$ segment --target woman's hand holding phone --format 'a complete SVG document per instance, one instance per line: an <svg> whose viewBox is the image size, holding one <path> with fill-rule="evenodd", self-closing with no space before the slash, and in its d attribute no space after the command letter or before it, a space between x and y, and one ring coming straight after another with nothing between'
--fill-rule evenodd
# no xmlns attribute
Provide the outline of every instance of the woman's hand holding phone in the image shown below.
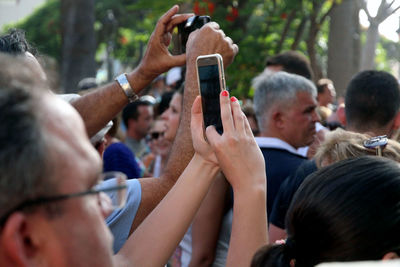
<svg viewBox="0 0 400 267"><path fill-rule="evenodd" d="M221 136L212 125L206 128L206 135L218 161L219 166L232 186L234 193L234 200L232 229L226 266L249 266L252 258L258 248L267 243L267 232L266 195L266 182L265 163L261 151L256 143L249 124L246 117L242 111L236 97L229 98L229 93L223 90L220 95L220 101L221 117L224 131Z"/></svg>
<svg viewBox="0 0 400 267"><path fill-rule="evenodd" d="M209 143L205 140L204 136L203 125L204 125L202 109L201 104L201 97L197 96L193 104L191 114L191 129L193 145L196 154L200 156L205 160L214 165L218 166L218 162L216 157Z"/></svg>
<svg viewBox="0 0 400 267"><path fill-rule="evenodd" d="M219 165L226 177L231 184L234 191L256 187L266 188L266 183L265 164L263 156L253 136L250 126L246 117L242 111L238 101L235 97L229 98L229 91L222 91L220 95L220 101L221 117L224 130L222 135L218 134L213 125L206 128L206 133L207 139L213 149Z"/></svg>

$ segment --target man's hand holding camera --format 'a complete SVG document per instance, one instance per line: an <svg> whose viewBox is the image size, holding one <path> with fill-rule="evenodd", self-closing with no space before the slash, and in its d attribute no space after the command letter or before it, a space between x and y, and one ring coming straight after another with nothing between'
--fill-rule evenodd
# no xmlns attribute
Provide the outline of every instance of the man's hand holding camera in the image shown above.
<svg viewBox="0 0 400 267"><path fill-rule="evenodd" d="M180 55L173 55L169 52L168 47L171 41L172 36L171 34L175 26L185 21L194 14L176 14L179 10L178 5L174 5L171 9L166 12L159 20L151 36L144 56L137 70L140 76L140 78L149 83L159 75L167 71L174 66L181 66L185 64L186 58L184 54Z"/></svg>
<svg viewBox="0 0 400 267"><path fill-rule="evenodd" d="M195 66L196 59L199 55L203 55L219 53L223 58L224 67L226 67L232 63L234 58L238 51L238 46L234 44L231 38L226 36L224 32L220 29L219 25L215 22L209 22L199 29L191 33L188 40L186 47L186 57L188 66Z"/></svg>

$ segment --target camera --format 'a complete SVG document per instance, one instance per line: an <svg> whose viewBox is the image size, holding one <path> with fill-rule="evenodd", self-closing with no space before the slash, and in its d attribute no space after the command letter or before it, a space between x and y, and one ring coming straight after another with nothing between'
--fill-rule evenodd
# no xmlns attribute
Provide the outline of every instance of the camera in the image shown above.
<svg viewBox="0 0 400 267"><path fill-rule="evenodd" d="M211 21L211 18L208 16L194 16L189 18L185 21L179 24L178 25L178 35L180 47L179 49L181 53L185 53L186 51L186 44L190 33L197 29L199 29L205 24Z"/></svg>

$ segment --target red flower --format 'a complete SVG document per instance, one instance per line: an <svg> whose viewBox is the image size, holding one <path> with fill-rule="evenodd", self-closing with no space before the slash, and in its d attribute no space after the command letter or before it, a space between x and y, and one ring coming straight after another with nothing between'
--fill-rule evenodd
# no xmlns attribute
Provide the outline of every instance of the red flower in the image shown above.
<svg viewBox="0 0 400 267"><path fill-rule="evenodd" d="M213 13L215 8L215 4L211 2L208 2L208 10L211 16Z"/></svg>
<svg viewBox="0 0 400 267"><path fill-rule="evenodd" d="M193 12L197 15L200 13L199 2L197 1L195 1L193 9Z"/></svg>
<svg viewBox="0 0 400 267"><path fill-rule="evenodd" d="M122 45L126 45L128 43L128 39L124 36L122 36L121 35L120 42Z"/></svg>

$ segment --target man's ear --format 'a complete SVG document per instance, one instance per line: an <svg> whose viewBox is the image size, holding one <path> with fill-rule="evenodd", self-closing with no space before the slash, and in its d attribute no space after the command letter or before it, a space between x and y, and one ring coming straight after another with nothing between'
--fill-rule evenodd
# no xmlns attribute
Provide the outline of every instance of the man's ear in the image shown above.
<svg viewBox="0 0 400 267"><path fill-rule="evenodd" d="M0 240L2 249L5 256L13 265L18 266L22 266L27 264L28 262L26 258L24 246L25 246L25 239L26 217L21 213L17 212L10 215L4 225L1 234Z"/></svg>
<svg viewBox="0 0 400 267"><path fill-rule="evenodd" d="M383 256L382 260L387 260L398 259L399 257L399 255L397 253L393 252L389 252L387 253Z"/></svg>
<svg viewBox="0 0 400 267"><path fill-rule="evenodd" d="M396 130L400 128L400 112L398 112L395 117L394 120L393 126L393 130Z"/></svg>
<svg viewBox="0 0 400 267"><path fill-rule="evenodd" d="M5 256L10 262L14 266L26 266L30 264L32 259L34 256L35 247L34 249L34 242L32 242L32 237L28 225L27 216L20 212L15 212L9 216L2 229L1 234L0 240L2 249Z"/></svg>
<svg viewBox="0 0 400 267"><path fill-rule="evenodd" d="M283 117L284 115L280 110L276 109L272 111L272 115L271 117L273 125L278 129L280 129L284 128L284 119Z"/></svg>

